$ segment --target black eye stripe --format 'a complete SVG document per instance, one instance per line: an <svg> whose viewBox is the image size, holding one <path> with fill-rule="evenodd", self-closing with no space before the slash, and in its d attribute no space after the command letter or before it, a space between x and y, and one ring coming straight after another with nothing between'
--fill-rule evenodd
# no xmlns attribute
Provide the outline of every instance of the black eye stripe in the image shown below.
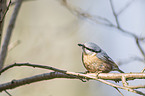
<svg viewBox="0 0 145 96"><path fill-rule="evenodd" d="M100 53L101 52L101 48L99 51L96 51L87 47L83 47L90 51L97 53Z"/></svg>
<svg viewBox="0 0 145 96"><path fill-rule="evenodd" d="M101 48L99 51L96 51L87 47L83 44L78 44L78 46L82 46L82 47L87 49L88 50L96 53L100 53L101 52Z"/></svg>

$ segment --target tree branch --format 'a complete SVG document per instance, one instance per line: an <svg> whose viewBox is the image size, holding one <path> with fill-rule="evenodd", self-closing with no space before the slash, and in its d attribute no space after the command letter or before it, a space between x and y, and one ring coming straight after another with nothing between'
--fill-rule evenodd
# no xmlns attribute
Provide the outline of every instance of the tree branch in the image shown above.
<svg viewBox="0 0 145 96"><path fill-rule="evenodd" d="M145 61L145 53L143 49L140 45L140 41L141 41L145 40L145 37L139 37L135 34L132 32L126 30L121 27L119 21L118 16L120 15L120 11L118 14L115 12L115 8L114 8L112 0L110 0L111 9L112 9L114 17L115 17L115 19L117 26L112 23L111 21L106 18L99 16L92 16L91 14L84 12L83 11L83 10L76 8L75 8L67 3L67 0L61 0L63 5L73 14L74 14L79 17L83 17L88 19L96 23L105 25L106 26L112 27L117 29L121 32L128 35L129 36L133 37L136 41L136 44L142 55ZM122 10L121 13L131 4L134 0L133 0L127 4ZM100 20L104 22L102 22L98 21Z"/></svg>
<svg viewBox="0 0 145 96"><path fill-rule="evenodd" d="M145 53L143 49L140 44L140 39L136 37L136 39L135 37L136 43L140 51L144 58L145 61Z"/></svg>
<svg viewBox="0 0 145 96"><path fill-rule="evenodd" d="M142 74L145 70L145 67L144 67L141 72Z"/></svg>
<svg viewBox="0 0 145 96"><path fill-rule="evenodd" d="M115 18L117 26L117 28L120 28L120 26L118 18L114 8L112 0L110 0L110 4L113 12L113 14Z"/></svg>
<svg viewBox="0 0 145 96"><path fill-rule="evenodd" d="M22 41L18 40L14 42L13 41L10 45L9 43L8 50L9 51L10 51L21 43L21 42Z"/></svg>
<svg viewBox="0 0 145 96"><path fill-rule="evenodd" d="M80 18L83 18L81 17L86 18L87 18L87 19L99 24L101 24L112 27L115 26L111 21L106 18L99 16L93 16L90 14L85 12L79 8L76 8L72 6L67 3L67 0L61 0L61 4L67 8L70 12Z"/></svg>
<svg viewBox="0 0 145 96"><path fill-rule="evenodd" d="M6 0L0 0L0 21L1 21L5 13L6 5ZM2 34L4 22L0 22L0 47L1 45Z"/></svg>
<svg viewBox="0 0 145 96"><path fill-rule="evenodd" d="M59 72L64 73L68 72L67 71L55 68L50 66L40 65L36 64L24 63L14 63L16 64L12 64L6 67L1 70L0 69L0 74L13 67L20 66L27 66L35 68L40 68L47 69Z"/></svg>
<svg viewBox="0 0 145 96"><path fill-rule="evenodd" d="M35 67L38 68L47 69L55 71L56 72L51 73L47 73L39 75L33 76L31 77L18 80L14 80L10 82L6 83L0 85L1 86L0 89L2 91L7 89L11 89L27 84L40 81L45 80L57 78L64 78L79 79L83 81L82 79L88 79L86 80L91 79L96 80L103 83L113 87L116 88L124 89L125 90L139 94L144 95L145 95L145 94L137 90L132 89L127 87L123 87L109 82L104 80L112 80L117 81L115 80L120 81L122 76L126 77L127 80L140 79L145 79L145 73L100 73L99 75L96 73L92 73L84 74L72 72L67 71L59 69L49 66L33 64L25 63L16 63L11 65L10 65L1 70L0 73L4 72L5 71L16 66L27 66L35 68Z"/></svg>
<svg viewBox="0 0 145 96"><path fill-rule="evenodd" d="M22 2L22 0L17 0L17 2L14 9L13 13L8 26L5 37L4 36L4 41L2 45L2 47L0 51L0 69L2 69L2 67L3 67L7 52L8 46L11 36L15 23L19 10Z"/></svg>
<svg viewBox="0 0 145 96"><path fill-rule="evenodd" d="M145 88L145 85L132 86L129 86L126 80L126 77L124 76L122 76L122 82L123 86L128 88L135 89L141 88Z"/></svg>
<svg viewBox="0 0 145 96"><path fill-rule="evenodd" d="M18 0L13 0L13 3L12 1L11 5L15 5L17 1ZM38 1L36 0L23 0L23 2L32 1Z"/></svg>
<svg viewBox="0 0 145 96"><path fill-rule="evenodd" d="M145 53L141 46L140 45L140 38L138 36L131 32L125 30L121 27L119 23L118 16L115 11L112 0L110 0L110 4L113 12L113 14L115 18L117 25L115 28L116 28L122 32L131 36L136 40L136 44L138 47L140 51L144 58L145 61ZM114 27L114 26L113 25L113 27Z"/></svg>
<svg viewBox="0 0 145 96"><path fill-rule="evenodd" d="M120 65L130 63L135 61L144 62L144 59L137 56L133 56L135 57L130 57L126 59L118 61L118 63L116 64Z"/></svg>
<svg viewBox="0 0 145 96"><path fill-rule="evenodd" d="M119 15L125 11L135 0L132 0L128 2L117 14L118 15Z"/></svg>
<svg viewBox="0 0 145 96"><path fill-rule="evenodd" d="M8 96L12 96L8 91L4 90Z"/></svg>
<svg viewBox="0 0 145 96"><path fill-rule="evenodd" d="M139 37L131 32L125 30L121 27L119 23L118 16L115 11L112 0L110 0L110 3L113 13L114 16L117 24L117 27L116 28L125 33L129 35L134 37L136 41L136 43L140 51L144 58L145 61L145 53L143 49L141 48L140 44L139 40L140 41ZM125 9L124 8L124 10L125 10Z"/></svg>
<svg viewBox="0 0 145 96"><path fill-rule="evenodd" d="M46 73L37 75L30 77L22 79L16 80L12 80L11 82L3 83L5 84L0 84L0 92L1 92L8 89L14 89L14 88L22 86L28 84L37 82L45 80L49 80L57 78L64 78L77 79L75 76L70 76L66 74L58 72L49 72L51 73Z"/></svg>
<svg viewBox="0 0 145 96"><path fill-rule="evenodd" d="M121 81L122 80L122 76L123 76L128 80L141 79L145 79L145 73L100 73L98 76L99 79L110 80L116 81L114 80ZM68 73L68 71L64 70L63 70L49 66L43 65L34 64L26 63L14 63L16 64L12 64L6 67L1 70L0 69L0 74L1 74L6 71L14 67L21 66L26 66L30 67L37 68L47 69L48 71L48 69L51 70L58 72L64 73ZM97 73L87 73L87 75L91 76L96 77ZM70 71L69 75L71 73ZM72 75L74 75L73 73Z"/></svg>
<svg viewBox="0 0 145 96"><path fill-rule="evenodd" d="M1 24L3 22L7 12L8 11L11 4L11 0L10 0L8 5L0 21Z"/></svg>
<svg viewBox="0 0 145 96"><path fill-rule="evenodd" d="M128 83L126 81L126 77L124 76L122 76L122 83L124 87L128 86Z"/></svg>
<svg viewBox="0 0 145 96"><path fill-rule="evenodd" d="M115 87L116 90L123 96L124 96L119 89Z"/></svg>

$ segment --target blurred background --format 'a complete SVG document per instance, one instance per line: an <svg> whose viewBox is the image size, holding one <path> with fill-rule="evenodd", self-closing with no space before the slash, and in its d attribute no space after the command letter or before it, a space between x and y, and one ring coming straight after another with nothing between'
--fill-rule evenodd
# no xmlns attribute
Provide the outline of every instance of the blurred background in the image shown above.
<svg viewBox="0 0 145 96"><path fill-rule="evenodd" d="M83 72L86 70L83 65L81 59L81 48L77 46L78 43L93 42L100 46L115 62L119 64L120 69L127 73L132 72L140 72L144 68L145 64L142 62L130 59L132 57L136 57L143 58L135 42L135 39L128 35L115 28L107 26L98 23L92 20L74 14L73 10L80 10L80 12L84 12L92 15L93 16L98 16L106 18L116 25L115 19L113 15L109 0L67 0L67 3L70 8L71 5L72 11L64 4L63 0L28 0L23 2L18 16L11 40L10 45L16 44L16 46L10 48L6 59L5 66L12 64L16 62L26 62L39 64L51 66L62 69L75 72ZM91 81L84 83L79 80L59 79L52 79L54 80L43 81L19 87L8 91L8 92L14 96L78 96L120 96L120 94L112 87L104 84L97 81ZM121 27L127 30L132 32L140 37L145 37L145 1L143 0L113 0L113 3L115 11L118 12L127 4L131 2L130 4L118 17ZM10 81L14 79L19 79L31 76L38 74L49 72L49 70L44 70L35 68L23 67L17 67L4 72L1 76L0 82L2 83ZM6 16L4 27L4 32L5 32L11 16L14 6L11 6ZM144 80L136 80L128 82L132 85L141 85L145 84ZM139 95L129 92L120 89L122 93L126 96L139 96ZM4 91L0 95L3 96L8 96ZM143 48L145 49L145 44L141 43ZM145 92L145 91L144 89L140 90Z"/></svg>

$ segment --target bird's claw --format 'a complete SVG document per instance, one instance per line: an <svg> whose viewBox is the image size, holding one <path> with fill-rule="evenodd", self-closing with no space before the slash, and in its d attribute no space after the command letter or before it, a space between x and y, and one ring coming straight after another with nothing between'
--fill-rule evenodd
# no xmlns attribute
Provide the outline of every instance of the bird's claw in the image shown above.
<svg viewBox="0 0 145 96"><path fill-rule="evenodd" d="M86 82L90 80L88 79L78 78L83 82Z"/></svg>

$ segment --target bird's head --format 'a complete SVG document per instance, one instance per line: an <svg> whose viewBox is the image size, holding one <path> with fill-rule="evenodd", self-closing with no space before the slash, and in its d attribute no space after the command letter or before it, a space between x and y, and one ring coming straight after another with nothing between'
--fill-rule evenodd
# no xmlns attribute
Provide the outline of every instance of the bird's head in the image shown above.
<svg viewBox="0 0 145 96"><path fill-rule="evenodd" d="M89 42L87 42L83 44L78 44L78 46L82 47L83 53L87 55L93 55L101 52L101 48L97 45L95 43Z"/></svg>

